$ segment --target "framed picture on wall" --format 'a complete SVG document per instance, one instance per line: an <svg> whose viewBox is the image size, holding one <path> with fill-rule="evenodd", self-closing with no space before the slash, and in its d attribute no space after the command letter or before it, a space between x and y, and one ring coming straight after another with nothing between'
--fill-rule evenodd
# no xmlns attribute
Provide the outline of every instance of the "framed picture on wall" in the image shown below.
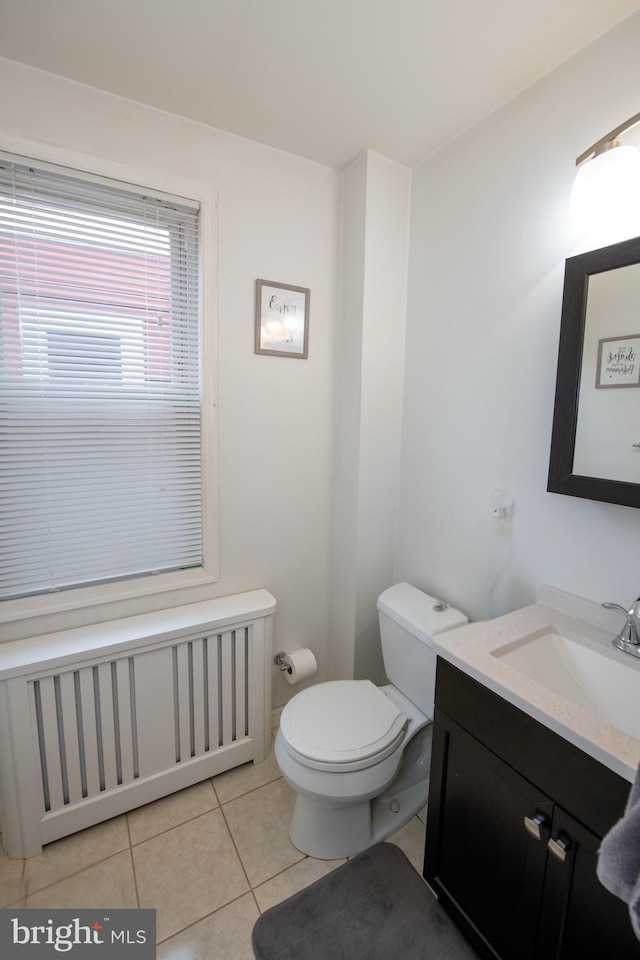
<svg viewBox="0 0 640 960"><path fill-rule="evenodd" d="M636 387L640 385L640 335L599 339L598 344L598 354L596 388L622 387L627 386Z"/></svg>
<svg viewBox="0 0 640 960"><path fill-rule="evenodd" d="M255 352L261 354L306 359L308 354L310 288L258 279L256 283Z"/></svg>

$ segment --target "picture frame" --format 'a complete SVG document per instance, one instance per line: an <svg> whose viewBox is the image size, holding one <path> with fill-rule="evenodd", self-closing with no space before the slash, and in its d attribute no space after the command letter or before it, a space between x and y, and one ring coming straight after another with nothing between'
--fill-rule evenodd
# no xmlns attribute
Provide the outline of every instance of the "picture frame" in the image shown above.
<svg viewBox="0 0 640 960"><path fill-rule="evenodd" d="M596 371L596 389L606 389L620 387L640 387L640 335L634 335L603 338L598 341L598 355Z"/></svg>
<svg viewBox="0 0 640 960"><path fill-rule="evenodd" d="M255 350L256 354L304 359L308 359L309 318L310 304L310 288L261 279L256 279Z"/></svg>

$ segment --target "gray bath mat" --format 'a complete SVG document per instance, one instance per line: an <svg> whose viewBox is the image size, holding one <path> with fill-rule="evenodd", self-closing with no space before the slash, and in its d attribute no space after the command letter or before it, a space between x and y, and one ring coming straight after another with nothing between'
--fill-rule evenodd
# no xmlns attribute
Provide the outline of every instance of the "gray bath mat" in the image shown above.
<svg viewBox="0 0 640 960"><path fill-rule="evenodd" d="M252 938L256 960L397 960L477 960L477 956L436 900L420 876L399 848L391 843L380 843L361 854L287 900L265 912L255 924Z"/></svg>

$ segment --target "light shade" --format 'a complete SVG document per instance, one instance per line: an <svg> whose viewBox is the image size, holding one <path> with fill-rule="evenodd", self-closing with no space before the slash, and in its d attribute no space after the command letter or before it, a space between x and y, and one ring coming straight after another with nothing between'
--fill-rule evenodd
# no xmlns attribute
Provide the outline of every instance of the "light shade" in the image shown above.
<svg viewBox="0 0 640 960"><path fill-rule="evenodd" d="M640 153L634 146L620 146L617 138L640 123L640 113L637 113L603 136L579 156L576 161L578 170L571 197L571 212L575 222L582 231L601 243L610 243L640 234Z"/></svg>
<svg viewBox="0 0 640 960"><path fill-rule="evenodd" d="M580 230L590 233L596 232L608 237L614 235L620 239L628 236L640 234L640 151L631 145L621 146L616 145L579 165L570 200L571 214Z"/></svg>

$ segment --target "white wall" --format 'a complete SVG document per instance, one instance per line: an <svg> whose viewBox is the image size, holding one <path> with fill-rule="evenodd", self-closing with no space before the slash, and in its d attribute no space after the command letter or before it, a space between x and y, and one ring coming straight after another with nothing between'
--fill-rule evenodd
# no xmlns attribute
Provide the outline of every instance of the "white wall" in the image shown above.
<svg viewBox="0 0 640 960"><path fill-rule="evenodd" d="M337 677L367 677L379 683L385 679L380 646L376 600L381 591L392 583L396 540L405 330L411 171L370 150L345 171L343 215L343 264L337 388L333 620L334 672Z"/></svg>
<svg viewBox="0 0 640 960"><path fill-rule="evenodd" d="M544 582L597 601L613 600L625 604L640 595L640 510L546 493L546 487L557 356L564 259L578 251L580 243L567 213L576 157L603 134L637 112L640 83L640 17L638 13L414 170L397 575L446 598L476 619L495 616L535 599L538 586ZM515 497L511 538L498 537L491 511L492 489L503 488Z"/></svg>
<svg viewBox="0 0 640 960"><path fill-rule="evenodd" d="M278 600L275 643L281 647L312 645L318 656L321 678L327 675L330 628L330 565L333 480L333 398L340 236L341 177L338 172L192 122L4 60L0 60L0 150L20 144L37 155L72 151L89 166L104 159L162 176L196 181L218 192L218 262L203 265L217 275L218 403L220 480L220 580L214 587L118 604L116 609L105 607L2 627L3 639L75 625L259 587L269 588ZM309 360L259 356L254 353L254 294L256 277L311 287ZM274 667L274 704L293 693Z"/></svg>

